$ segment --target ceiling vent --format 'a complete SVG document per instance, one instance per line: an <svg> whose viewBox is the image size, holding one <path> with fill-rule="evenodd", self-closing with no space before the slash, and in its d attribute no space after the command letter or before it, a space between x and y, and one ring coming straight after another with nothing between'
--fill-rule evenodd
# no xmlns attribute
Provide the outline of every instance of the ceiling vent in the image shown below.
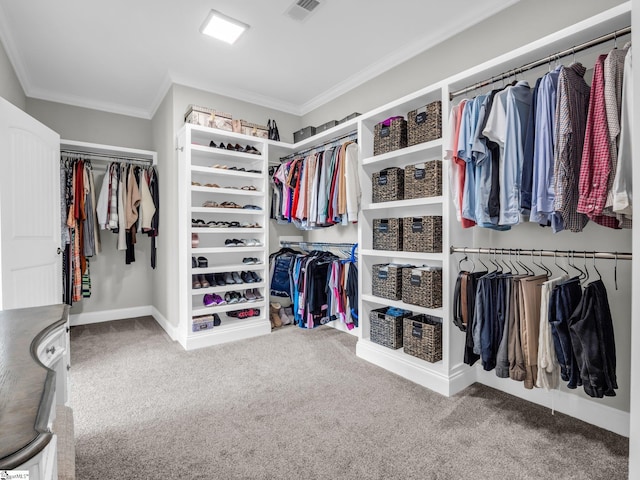
<svg viewBox="0 0 640 480"><path fill-rule="evenodd" d="M311 14L320 4L320 2L316 0L298 0L288 8L285 12L286 15L295 20L299 22L302 22L308 19Z"/></svg>

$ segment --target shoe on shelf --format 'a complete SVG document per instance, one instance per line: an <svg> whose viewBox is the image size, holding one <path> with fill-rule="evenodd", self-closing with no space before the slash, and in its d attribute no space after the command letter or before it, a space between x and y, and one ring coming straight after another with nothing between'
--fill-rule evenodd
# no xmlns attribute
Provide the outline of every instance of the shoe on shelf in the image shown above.
<svg viewBox="0 0 640 480"><path fill-rule="evenodd" d="M213 148L217 148L217 145L212 141L210 141L209 147Z"/></svg>
<svg viewBox="0 0 640 480"><path fill-rule="evenodd" d="M243 271L240 275L241 279L246 283L253 283L254 281L252 277L249 273L250 272Z"/></svg>
<svg viewBox="0 0 640 480"><path fill-rule="evenodd" d="M222 273L214 273L213 275L214 281L217 286L224 286L227 284L224 278L224 274Z"/></svg>
<svg viewBox="0 0 640 480"><path fill-rule="evenodd" d="M237 272L232 272L232 274L231 274L233 279L236 284L240 284L244 283L244 282L239 273Z"/></svg>
<svg viewBox="0 0 640 480"><path fill-rule="evenodd" d="M196 259L196 257L192 256L192 268L196 268L198 267L198 263Z"/></svg>
<svg viewBox="0 0 640 480"><path fill-rule="evenodd" d="M199 238L197 233L192 233L192 248L198 248L199 244Z"/></svg>
<svg viewBox="0 0 640 480"><path fill-rule="evenodd" d="M264 298L261 293L260 293L258 288L254 288L253 287L252 292L257 300L261 300Z"/></svg>
<svg viewBox="0 0 640 480"><path fill-rule="evenodd" d="M255 205L248 204L242 207L244 209L258 210L262 210L262 208L256 205Z"/></svg>
<svg viewBox="0 0 640 480"><path fill-rule="evenodd" d="M257 283L262 281L262 278L253 271L248 271L249 275L253 278L253 281Z"/></svg>
<svg viewBox="0 0 640 480"><path fill-rule="evenodd" d="M198 268L207 268L208 266L208 261L206 257L200 256L197 259L197 264Z"/></svg>
<svg viewBox="0 0 640 480"><path fill-rule="evenodd" d="M225 282L227 285L234 284L236 283L231 272L226 272L222 274Z"/></svg>
<svg viewBox="0 0 640 480"><path fill-rule="evenodd" d="M205 294L203 298L203 304L205 307L209 307L215 305L214 299L212 294Z"/></svg>
<svg viewBox="0 0 640 480"><path fill-rule="evenodd" d="M253 289L249 289L245 291L244 295L248 302L255 302L257 299L255 295L252 290Z"/></svg>
<svg viewBox="0 0 640 480"><path fill-rule="evenodd" d="M244 257L242 261L243 264L253 264L254 262L254 258L250 257Z"/></svg>
<svg viewBox="0 0 640 480"><path fill-rule="evenodd" d="M226 239L225 242L225 246L230 247L247 246L241 240L235 239Z"/></svg>
<svg viewBox="0 0 640 480"><path fill-rule="evenodd" d="M213 300L216 305L218 305L225 304L226 302L220 295L216 294L212 294Z"/></svg>
<svg viewBox="0 0 640 480"><path fill-rule="evenodd" d="M199 276L197 275L192 275L192 289L198 289L202 288L202 286L199 280Z"/></svg>
<svg viewBox="0 0 640 480"><path fill-rule="evenodd" d="M210 286L209 282L207 280L203 274L199 275L199 281L201 285L202 288L209 288Z"/></svg>
<svg viewBox="0 0 640 480"><path fill-rule="evenodd" d="M221 324L221 320L218 314L215 313L214 312L213 317L214 326L220 326Z"/></svg>

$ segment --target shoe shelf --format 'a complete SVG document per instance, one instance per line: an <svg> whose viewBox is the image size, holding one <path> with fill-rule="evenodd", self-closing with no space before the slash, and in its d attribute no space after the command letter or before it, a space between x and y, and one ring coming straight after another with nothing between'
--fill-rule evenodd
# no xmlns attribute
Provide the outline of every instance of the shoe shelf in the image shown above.
<svg viewBox="0 0 640 480"><path fill-rule="evenodd" d="M192 289L192 295L196 296L195 295L211 293L216 293L234 291L242 291L255 288L264 288L266 284L264 281L261 282L234 284L228 284L224 286L213 286L205 288ZM256 303L254 302L248 302L251 303Z"/></svg>
<svg viewBox="0 0 640 480"><path fill-rule="evenodd" d="M409 252L405 251L376 250L372 249L361 249L358 254L360 255L372 257L397 258L430 261L443 261L446 256L442 253Z"/></svg>
<svg viewBox="0 0 640 480"><path fill-rule="evenodd" d="M441 205L443 202L443 196L434 196L434 197L400 200L386 202L372 203L367 203L362 205L362 210L371 211L391 209L401 209L415 207L422 207L426 205Z"/></svg>
<svg viewBox="0 0 640 480"><path fill-rule="evenodd" d="M204 294L217 294L223 296L228 292L255 289L266 298L266 291L268 239L266 227L268 223L267 199L268 185L267 181L269 144L266 140L241 134L188 124L178 133L178 162L180 233L180 307L179 340L187 350L270 333L271 328L266 313L267 300L227 303L205 307L202 303ZM258 282L211 285L206 288L193 289L193 275L199 275L253 271L263 280ZM222 325L198 332L192 332L192 318L199 315L228 312L248 308L260 308L260 316L243 319L232 318L221 315ZM239 222L232 227L193 226L192 222L199 219L209 222ZM258 240L258 245L231 247L225 245L225 240L243 239ZM259 154L216 147L221 143L256 148ZM205 202L218 205L228 202L242 206L253 205L261 209L204 207ZM207 268L191 267L192 257L206 257ZM262 263L248 264L242 262L243 257L257 258ZM240 227L244 224L259 224L260 227ZM198 234L198 243L192 243L192 237ZM216 146L209 146L212 141Z"/></svg>

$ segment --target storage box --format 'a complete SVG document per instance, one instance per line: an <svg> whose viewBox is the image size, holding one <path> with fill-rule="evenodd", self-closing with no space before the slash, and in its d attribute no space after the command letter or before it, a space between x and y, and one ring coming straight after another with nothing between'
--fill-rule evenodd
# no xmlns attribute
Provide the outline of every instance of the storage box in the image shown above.
<svg viewBox="0 0 640 480"><path fill-rule="evenodd" d="M403 250L413 252L438 253L442 251L442 216L421 216L419 217L407 217L403 218Z"/></svg>
<svg viewBox="0 0 640 480"><path fill-rule="evenodd" d="M372 295L379 297L394 300L400 300L402 296L402 268L414 268L410 265L390 264L378 264L372 266Z"/></svg>
<svg viewBox="0 0 640 480"><path fill-rule="evenodd" d="M379 344L392 349L400 349L403 345L403 319L412 315L412 312L398 309L393 309L398 311L399 315L389 315L388 313L390 306L372 310L369 317L370 323L370 340L375 343Z"/></svg>
<svg viewBox="0 0 640 480"><path fill-rule="evenodd" d="M384 218L380 219L374 219L373 224L373 249L382 250L401 251L403 247L403 239L402 230L403 224L402 219L396 218Z"/></svg>
<svg viewBox="0 0 640 480"><path fill-rule="evenodd" d="M402 301L409 304L417 305L429 308L438 308L442 307L442 270L436 267L422 267L420 268L405 268L402 272Z"/></svg>
<svg viewBox="0 0 640 480"><path fill-rule="evenodd" d="M256 124L248 122L245 120L239 119L241 120L233 120L232 124L233 126L233 132L265 139L268 139L268 127L263 125Z"/></svg>
<svg viewBox="0 0 640 480"><path fill-rule="evenodd" d="M404 198L404 182L405 174L403 169L396 167L392 167L372 174L372 202L375 203L390 201L400 200Z"/></svg>
<svg viewBox="0 0 640 480"><path fill-rule="evenodd" d="M408 130L408 146L430 141L441 138L442 134L442 110L441 101L435 101L421 108L412 111L407 114Z"/></svg>
<svg viewBox="0 0 640 480"><path fill-rule="evenodd" d="M392 117L374 126L374 156L379 155L400 149L407 146L407 121L402 117Z"/></svg>
<svg viewBox="0 0 640 480"><path fill-rule="evenodd" d="M353 119L362 114L355 112L353 113L348 115L340 120L338 123L341 124Z"/></svg>
<svg viewBox="0 0 640 480"><path fill-rule="evenodd" d="M439 160L433 160L419 164L406 166L404 172L404 199L410 199L432 197L442 195L442 162Z"/></svg>
<svg viewBox="0 0 640 480"><path fill-rule="evenodd" d="M204 330L212 329L214 326L214 319L213 315L205 315L207 316L194 317L192 320L192 332L198 332Z"/></svg>
<svg viewBox="0 0 640 480"><path fill-rule="evenodd" d="M299 142L316 134L316 129L312 126L308 126L298 131L294 132L294 143L295 143Z"/></svg>
<svg viewBox="0 0 640 480"><path fill-rule="evenodd" d="M232 119L232 115L227 113L220 112L209 108L194 105L190 105L185 115L185 123L189 123L197 125L229 131L233 131Z"/></svg>
<svg viewBox="0 0 640 480"><path fill-rule="evenodd" d="M408 354L432 363L442 360L442 322L439 318L428 315L421 314L403 319L403 346L404 352Z"/></svg>
<svg viewBox="0 0 640 480"><path fill-rule="evenodd" d="M334 120L330 121L316 127L316 134L324 131L334 127L338 125L338 121Z"/></svg>

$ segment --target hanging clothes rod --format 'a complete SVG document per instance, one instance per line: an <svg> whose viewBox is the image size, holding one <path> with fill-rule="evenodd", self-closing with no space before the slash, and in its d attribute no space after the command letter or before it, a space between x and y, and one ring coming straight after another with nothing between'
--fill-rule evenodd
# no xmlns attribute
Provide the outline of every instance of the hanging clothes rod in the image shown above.
<svg viewBox="0 0 640 480"><path fill-rule="evenodd" d="M95 152L88 152L63 149L60 150L61 156L65 156L65 157L108 162L114 162L127 163L136 165L149 166L153 164L153 160L136 157L119 156L117 155L103 154Z"/></svg>
<svg viewBox="0 0 640 480"><path fill-rule="evenodd" d="M478 248L460 247L450 246L450 253L481 254L485 255L504 254L509 254L540 257L538 256L553 257L573 257L581 258L585 257L590 258L622 260L632 260L632 253L620 252L601 252L589 251L567 250L540 250L501 248Z"/></svg>
<svg viewBox="0 0 640 480"><path fill-rule="evenodd" d="M282 240L284 241L280 241L280 245L284 247L294 246L298 246L302 247L309 246L329 247L336 248L352 248L358 244L350 243L342 243L320 242L316 242L294 241L286 241Z"/></svg>
<svg viewBox="0 0 640 480"><path fill-rule="evenodd" d="M343 139L352 137L357 135L357 130L334 138L322 144L314 146L309 148L280 158L281 162L301 155L326 146Z"/></svg>
<svg viewBox="0 0 640 480"><path fill-rule="evenodd" d="M489 79L482 81L449 94L450 100L456 97L492 84L499 81L503 80L532 69L546 64L554 60L579 52L606 42L610 40L615 40L619 37L631 33L631 27L629 26L583 43L519 67L502 73Z"/></svg>

